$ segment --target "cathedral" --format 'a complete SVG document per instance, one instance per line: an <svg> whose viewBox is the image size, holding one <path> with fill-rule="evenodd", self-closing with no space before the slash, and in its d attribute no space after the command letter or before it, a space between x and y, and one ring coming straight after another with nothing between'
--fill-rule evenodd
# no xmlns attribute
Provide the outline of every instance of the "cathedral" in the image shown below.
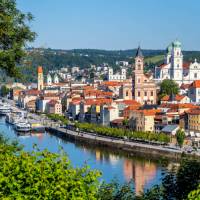
<svg viewBox="0 0 200 200"><path fill-rule="evenodd" d="M164 80L165 79L171 79L178 83L179 85L184 84L189 84L193 82L195 80L199 80L200 78L200 63L198 63L195 58L194 62L184 62L183 60L183 56L181 47L181 43L177 40L176 40L169 45L166 50L166 54L165 56L164 63L159 66L155 67L155 78L156 82L160 82Z"/></svg>

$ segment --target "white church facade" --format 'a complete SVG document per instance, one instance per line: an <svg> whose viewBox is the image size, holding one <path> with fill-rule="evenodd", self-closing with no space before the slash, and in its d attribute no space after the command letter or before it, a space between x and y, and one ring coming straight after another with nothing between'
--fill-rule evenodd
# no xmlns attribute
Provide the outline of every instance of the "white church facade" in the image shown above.
<svg viewBox="0 0 200 200"><path fill-rule="evenodd" d="M120 73L118 73L114 74L113 72L113 68L110 68L109 66L108 71L108 78L107 76L109 82L110 81L121 81L126 80L126 69L125 68L121 68L121 69Z"/></svg>
<svg viewBox="0 0 200 200"><path fill-rule="evenodd" d="M50 72L47 76L47 85L49 86L53 84L58 84L59 82L59 78L57 74L52 75L54 74L51 75ZM52 79L52 77L53 77L53 78Z"/></svg>
<svg viewBox="0 0 200 200"><path fill-rule="evenodd" d="M200 62L199 64L195 58L194 62L187 63L183 61L183 56L180 42L176 40L169 45L166 50L166 54L165 56L164 63L159 66L155 67L155 79L157 82L161 82L165 79L171 79L178 83L180 85L184 83L185 84L189 84L196 80L200 79Z"/></svg>

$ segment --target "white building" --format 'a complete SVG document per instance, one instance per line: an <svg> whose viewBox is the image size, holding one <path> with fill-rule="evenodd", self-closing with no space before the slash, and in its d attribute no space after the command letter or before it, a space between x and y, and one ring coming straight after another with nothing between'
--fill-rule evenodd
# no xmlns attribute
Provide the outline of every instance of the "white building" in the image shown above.
<svg viewBox="0 0 200 200"><path fill-rule="evenodd" d="M113 70L114 69L110 68L108 70L108 81L119 81L126 80L126 69L124 68L122 68L120 73L113 74Z"/></svg>
<svg viewBox="0 0 200 200"><path fill-rule="evenodd" d="M59 78L57 74L56 73L53 75L50 74L50 72L47 76L47 85L49 86L53 84L54 82L55 84L59 83ZM53 76L53 78L52 80L52 76Z"/></svg>
<svg viewBox="0 0 200 200"><path fill-rule="evenodd" d="M196 103L200 103L200 80L197 80L193 82L190 86L188 91L188 95L191 100L191 102Z"/></svg>
<svg viewBox="0 0 200 200"><path fill-rule="evenodd" d="M175 81L180 85L183 83L185 84L189 84L196 80L200 79L200 63L198 63L195 58L195 61L190 63L183 62L183 56L180 42L176 40L169 45L166 50L166 54L165 56L164 63L159 66L158 65L155 69L155 77L156 81L160 82L164 80L165 79L171 79Z"/></svg>

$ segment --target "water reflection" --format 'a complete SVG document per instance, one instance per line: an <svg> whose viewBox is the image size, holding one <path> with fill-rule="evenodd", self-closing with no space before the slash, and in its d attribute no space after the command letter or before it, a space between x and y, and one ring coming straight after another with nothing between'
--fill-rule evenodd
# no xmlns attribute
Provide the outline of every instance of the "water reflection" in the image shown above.
<svg viewBox="0 0 200 200"><path fill-rule="evenodd" d="M11 138L17 138L20 143L24 145L24 149L28 151L33 150L33 144L37 144L38 148L42 150L46 148L52 152L58 152L61 145L64 151L66 152L74 167L81 166L86 162L92 169L99 169L102 173L102 178L106 181L111 181L116 176L121 183L128 181L133 180L135 185L135 189L138 194L144 188L149 188L154 185L159 184L162 176L162 171L163 167L158 163L148 158L144 157L131 156L122 152L115 150L99 147L97 147L94 145L82 143L76 141L72 141L68 139L64 140L48 133L43 134L41 133L35 134L31 134L27 136L23 136L17 137L13 128L13 127L5 123L3 118L0 118L0 131L3 131L5 135Z"/></svg>

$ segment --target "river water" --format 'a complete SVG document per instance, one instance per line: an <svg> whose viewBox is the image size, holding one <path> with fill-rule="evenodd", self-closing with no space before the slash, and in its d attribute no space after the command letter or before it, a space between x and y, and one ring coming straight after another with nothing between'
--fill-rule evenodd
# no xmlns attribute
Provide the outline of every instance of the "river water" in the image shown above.
<svg viewBox="0 0 200 200"><path fill-rule="evenodd" d="M26 136L17 136L14 130L12 125L5 123L5 118L1 116L0 121L0 132L4 135L11 139L17 139L20 144L24 145L24 149L28 151L33 150L33 145L37 143L37 146L40 150L47 149L52 152L59 152L60 147L62 147L69 157L73 166L75 167L79 166L83 166L85 163L90 166L91 169L99 169L102 173L102 179L108 182L115 178L122 183L133 180L135 185L135 189L137 193L152 186L161 182L162 172L165 168L161 163L154 160L148 157L141 157L131 156L121 152L114 151L110 149L91 146L72 141L66 140L61 139L56 136L50 134L46 132L41 134L34 134Z"/></svg>

